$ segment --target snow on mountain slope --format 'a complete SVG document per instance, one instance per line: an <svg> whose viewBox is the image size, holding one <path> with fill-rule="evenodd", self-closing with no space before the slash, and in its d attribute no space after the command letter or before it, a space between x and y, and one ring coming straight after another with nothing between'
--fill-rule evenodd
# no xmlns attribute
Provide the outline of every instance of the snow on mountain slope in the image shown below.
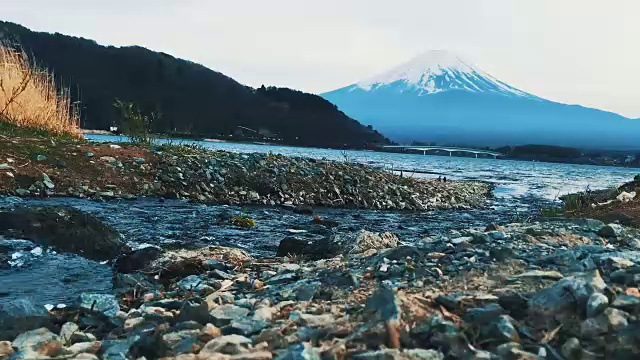
<svg viewBox="0 0 640 360"><path fill-rule="evenodd" d="M508 96L535 98L537 97L512 87L467 63L454 54L443 50L434 50L422 54L413 59L390 70L357 83L352 89L358 88L368 91L373 91L394 85L400 92L415 92L419 95L433 94L445 91L456 90L485 93L493 93Z"/></svg>
<svg viewBox="0 0 640 360"><path fill-rule="evenodd" d="M541 98L510 86L446 51L430 51L408 62L365 80L321 95L349 116L375 128L393 140L403 143L415 141L434 141L440 144L465 144L469 146L495 146L529 144L561 145L590 148L639 149L640 121L632 120L614 113L573 105L562 104Z"/></svg>

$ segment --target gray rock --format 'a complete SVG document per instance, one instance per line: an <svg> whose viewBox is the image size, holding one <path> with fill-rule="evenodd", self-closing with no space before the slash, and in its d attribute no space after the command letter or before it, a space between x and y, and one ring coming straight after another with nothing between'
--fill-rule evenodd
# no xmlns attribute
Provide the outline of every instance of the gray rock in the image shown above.
<svg viewBox="0 0 640 360"><path fill-rule="evenodd" d="M7 341L0 341L0 359L4 360L8 359L13 355L14 351L11 342Z"/></svg>
<svg viewBox="0 0 640 360"><path fill-rule="evenodd" d="M487 326L481 329L481 333L493 340L500 342L511 342L518 343L520 340L520 338L517 330L513 324L513 320L510 316L504 315L500 315L494 322Z"/></svg>
<svg viewBox="0 0 640 360"><path fill-rule="evenodd" d="M321 358L319 352L315 349L311 347L309 343L297 343L288 347L285 351L281 352L274 360L320 360Z"/></svg>
<svg viewBox="0 0 640 360"><path fill-rule="evenodd" d="M618 294L614 300L611 305L612 307L633 313L640 311L640 298L631 295L623 294Z"/></svg>
<svg viewBox="0 0 640 360"><path fill-rule="evenodd" d="M499 346L496 350L501 359L506 359L539 360L543 360L544 358L532 353L526 351L521 348L519 343L506 343Z"/></svg>
<svg viewBox="0 0 640 360"><path fill-rule="evenodd" d="M172 332L162 335L163 341L168 346L169 354L176 355L184 353L191 353L194 347L197 343L200 330L180 330L182 331Z"/></svg>
<svg viewBox="0 0 640 360"><path fill-rule="evenodd" d="M265 321L245 318L230 322L232 323L222 329L224 334L234 334L246 336L252 336L259 333L270 325Z"/></svg>
<svg viewBox="0 0 640 360"><path fill-rule="evenodd" d="M500 231L491 231L487 233L492 239L497 240L502 240L506 239L506 235L504 232Z"/></svg>
<svg viewBox="0 0 640 360"><path fill-rule="evenodd" d="M320 282L315 281L311 282L307 280L301 280L297 282L289 285L282 288L277 291L282 298L286 300L307 301L311 301L315 296L322 286Z"/></svg>
<svg viewBox="0 0 640 360"><path fill-rule="evenodd" d="M494 320L501 315L505 314L505 310L498 304L490 304L485 307L481 308L472 308L467 311L464 316L464 320L467 322L479 325L488 323Z"/></svg>
<svg viewBox="0 0 640 360"><path fill-rule="evenodd" d="M200 293L211 292L215 291L202 279L196 275L189 275L176 283L176 285L182 290L185 291L194 291Z"/></svg>
<svg viewBox="0 0 640 360"><path fill-rule="evenodd" d="M609 303L608 298L604 295L600 293L593 293L589 298L587 302L586 313L588 318L590 318L598 315L608 307Z"/></svg>
<svg viewBox="0 0 640 360"><path fill-rule="evenodd" d="M19 188L15 190L15 191L18 196L26 196L30 194L30 191L25 189Z"/></svg>
<svg viewBox="0 0 640 360"><path fill-rule="evenodd" d="M55 188L55 185L48 175L43 173L42 175L43 179L42 181L45 186L49 189L51 189Z"/></svg>
<svg viewBox="0 0 640 360"><path fill-rule="evenodd" d="M67 322L61 327L60 334L60 339L66 344L71 344L71 339L73 334L80 331L78 325L72 322Z"/></svg>
<svg viewBox="0 0 640 360"><path fill-rule="evenodd" d="M214 339L205 344L199 354L199 357L209 356L213 356L217 353L232 355L243 353L248 351L248 347L252 345L252 340L240 335L226 335Z"/></svg>
<svg viewBox="0 0 640 360"><path fill-rule="evenodd" d="M596 232L600 230L601 228L605 226L605 223L599 220L593 219L574 219L570 221L579 226L580 226L584 227L587 231Z"/></svg>
<svg viewBox="0 0 640 360"><path fill-rule="evenodd" d="M399 320L401 315L400 302L392 288L388 285L384 283L381 283L374 293L368 298L366 305L366 310L373 312L383 320L387 321L391 320L395 321Z"/></svg>
<svg viewBox="0 0 640 360"><path fill-rule="evenodd" d="M597 234L602 237L607 238L616 238L620 235L622 231L622 227L620 225L616 224L608 224L603 227L599 230Z"/></svg>
<svg viewBox="0 0 640 360"><path fill-rule="evenodd" d="M213 278L221 280L230 280L234 278L233 275L231 275L221 270L215 269L211 271L207 274L212 278Z"/></svg>
<svg viewBox="0 0 640 360"><path fill-rule="evenodd" d="M249 313L248 309L229 304L225 304L217 307L211 310L209 314L212 318L213 324L219 327L225 326L229 324L233 321L241 320L243 318L247 317Z"/></svg>
<svg viewBox="0 0 640 360"><path fill-rule="evenodd" d="M45 161L49 158L48 157L44 155L39 154L37 155L36 156L36 160L40 162Z"/></svg>
<svg viewBox="0 0 640 360"><path fill-rule="evenodd" d="M416 349L407 349L403 350L393 349L382 349L384 350L372 351L353 355L353 359L366 360L443 360L444 356L441 352L436 350Z"/></svg>
<svg viewBox="0 0 640 360"><path fill-rule="evenodd" d="M27 299L20 299L7 302L0 306L0 340L12 340L20 333L36 328L51 326L50 317L49 313L43 306L39 306Z"/></svg>
<svg viewBox="0 0 640 360"><path fill-rule="evenodd" d="M110 294L98 294L82 293L76 302L77 306L87 310L99 312L105 315L110 317L114 317L120 310L119 304L117 300L114 295Z"/></svg>
<svg viewBox="0 0 640 360"><path fill-rule="evenodd" d="M579 359L582 349L580 342L577 338L570 338L563 344L561 349L562 355L564 355L567 359L571 360L575 359Z"/></svg>
<svg viewBox="0 0 640 360"><path fill-rule="evenodd" d="M534 317L539 316L548 317L559 312L576 307L584 309L589 298L595 292L603 292L607 286L596 269L564 278L552 286L542 290L533 295L529 301L529 310Z"/></svg>
<svg viewBox="0 0 640 360"><path fill-rule="evenodd" d="M628 325L628 314L614 308L606 308L603 313L593 318L590 318L582 322L581 327L581 337L590 338L598 337L611 331L617 331L626 328Z"/></svg>
<svg viewBox="0 0 640 360"><path fill-rule="evenodd" d="M274 307L263 306L255 310L253 317L254 320L256 320L271 321L274 317L278 310Z"/></svg>
<svg viewBox="0 0 640 360"><path fill-rule="evenodd" d="M53 357L58 355L62 352L63 345L58 336L49 331L47 328L40 328L19 335L13 342L12 347L17 348L20 353L19 357L24 359L48 357Z"/></svg>
<svg viewBox="0 0 640 360"><path fill-rule="evenodd" d="M513 281L521 279L528 279L526 278L536 279L559 280L563 278L563 276L560 272L556 271L531 270L521 274L509 277L509 280Z"/></svg>
<svg viewBox="0 0 640 360"><path fill-rule="evenodd" d="M283 284L295 281L299 279L299 275L293 272L289 272L281 274L272 277L267 280L266 283L268 285L274 285Z"/></svg>
<svg viewBox="0 0 640 360"><path fill-rule="evenodd" d="M371 250L380 250L397 247L400 243L398 237L390 232L376 233L365 230L361 230L356 233L345 234L337 236L334 241L340 245L344 251L353 254L359 254Z"/></svg>
<svg viewBox="0 0 640 360"><path fill-rule="evenodd" d="M443 355L458 359L468 358L475 353L475 349L470 345L468 340L462 331L457 326L450 322L443 319L439 316L433 316L424 323L413 328L411 331L412 338L416 339L421 348L430 348L445 349L448 351Z"/></svg>
<svg viewBox="0 0 640 360"><path fill-rule="evenodd" d="M115 360L119 360L128 359L127 355L133 343L139 339L139 336L133 336L125 340L105 340L101 342L101 351L103 359Z"/></svg>
<svg viewBox="0 0 640 360"><path fill-rule="evenodd" d="M299 325L305 326L316 327L324 327L332 325L335 321L335 318L330 314L319 315L307 314L297 311L293 311L290 315L289 320L294 322Z"/></svg>
<svg viewBox="0 0 640 360"><path fill-rule="evenodd" d="M123 253L131 250L114 228L103 223L97 218L91 214L82 212L72 207L54 206L31 206L9 211L0 212L0 234L25 239L31 240L41 245L54 247L60 251L71 252L93 260L111 260Z"/></svg>
<svg viewBox="0 0 640 360"><path fill-rule="evenodd" d="M180 322L192 321L204 325L210 321L210 316L209 312L208 305L205 301L198 303L186 301L180 309L180 312L176 320Z"/></svg>

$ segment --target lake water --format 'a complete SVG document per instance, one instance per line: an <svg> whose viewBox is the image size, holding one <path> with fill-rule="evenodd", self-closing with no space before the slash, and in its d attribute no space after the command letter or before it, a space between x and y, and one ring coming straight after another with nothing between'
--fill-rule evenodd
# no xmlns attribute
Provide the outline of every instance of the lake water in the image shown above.
<svg viewBox="0 0 640 360"><path fill-rule="evenodd" d="M164 248L195 247L215 244L242 247L256 256L273 255L281 239L293 235L310 239L322 238L335 232L349 232L364 229L372 231L392 231L403 241L410 242L429 236L437 236L474 227L481 228L492 222L503 223L523 220L535 215L541 206L547 206L561 195L571 192L609 187L629 181L640 171L636 169L485 159L432 156L361 151L342 151L325 149L181 140L213 149L249 153L254 152L271 152L285 155L358 162L389 169L403 170L404 176L446 177L452 179L481 180L496 184L495 198L488 201L486 208L463 211L398 212L333 209L317 209L316 213L323 217L338 220L341 225L332 231L310 223L312 216L297 214L279 207L258 207L210 206L177 200L161 202L151 199L100 202L66 198L36 199L0 198L0 208L18 205L69 205L94 214L117 229L132 246L156 245ZM39 304L71 303L81 292L109 292L111 288L111 270L108 264L101 264L73 255L63 255L37 246L31 242L0 238L0 251L8 248L13 266L0 271L0 304L20 298L28 298ZM229 214L246 213L256 220L256 226L250 229L238 229L225 220ZM90 135L86 137L93 141L123 141L119 136Z"/></svg>

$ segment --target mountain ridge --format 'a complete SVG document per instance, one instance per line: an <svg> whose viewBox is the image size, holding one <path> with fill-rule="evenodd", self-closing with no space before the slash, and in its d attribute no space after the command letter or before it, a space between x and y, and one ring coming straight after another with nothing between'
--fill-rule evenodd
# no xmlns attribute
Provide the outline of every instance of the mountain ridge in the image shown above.
<svg viewBox="0 0 640 360"><path fill-rule="evenodd" d="M163 116L152 124L154 132L186 134L201 137L237 137L241 126L283 138L282 142L293 145L364 148L380 143L389 143L383 136L342 113L332 104L319 96L285 88L263 87L256 89L246 86L223 74L191 61L185 60L138 46L117 47L100 45L94 41L79 37L32 31L18 24L0 21L0 40L22 48L39 65L54 73L57 85L69 88L72 100L80 102L83 128L104 129L121 124L120 114L113 105L116 99L136 103L145 113L159 112Z"/></svg>
<svg viewBox="0 0 640 360"><path fill-rule="evenodd" d="M538 144L580 147L603 147L615 149L638 149L640 145L636 139L640 134L640 123L613 112L595 109L580 105L565 104L545 99L518 89L507 84L451 54L446 54L444 67L439 61L444 56L437 52L436 61L428 58L435 52L428 52L380 74L321 95L350 116L357 118L364 123L373 126L394 141L402 142L421 141L445 143L463 143L474 146L496 146Z"/></svg>

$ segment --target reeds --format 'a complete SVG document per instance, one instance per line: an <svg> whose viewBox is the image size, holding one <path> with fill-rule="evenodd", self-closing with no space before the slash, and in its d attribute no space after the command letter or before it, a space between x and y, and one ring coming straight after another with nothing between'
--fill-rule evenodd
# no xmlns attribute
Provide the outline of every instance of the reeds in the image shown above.
<svg viewBox="0 0 640 360"><path fill-rule="evenodd" d="M62 89L58 92L52 75L45 70L39 68L32 64L24 51L19 51L0 42L0 121L4 121L19 127L36 130L42 130L57 135L66 135L74 137L81 137L79 113L71 102L68 89Z"/></svg>

